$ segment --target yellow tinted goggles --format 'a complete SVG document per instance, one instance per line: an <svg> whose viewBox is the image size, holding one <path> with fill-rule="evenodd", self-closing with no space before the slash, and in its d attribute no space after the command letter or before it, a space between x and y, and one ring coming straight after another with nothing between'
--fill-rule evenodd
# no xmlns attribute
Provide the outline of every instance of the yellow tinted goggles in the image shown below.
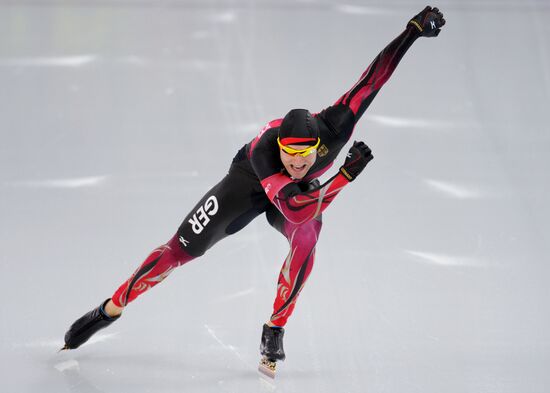
<svg viewBox="0 0 550 393"><path fill-rule="evenodd" d="M317 139L317 143L315 145L307 147L308 148L297 150L292 148L288 146L286 146L281 143L279 138L277 138L277 141L280 148L282 150L286 153L292 156L297 155L299 155L303 157L306 157L311 154L315 152L320 143L320 138Z"/></svg>

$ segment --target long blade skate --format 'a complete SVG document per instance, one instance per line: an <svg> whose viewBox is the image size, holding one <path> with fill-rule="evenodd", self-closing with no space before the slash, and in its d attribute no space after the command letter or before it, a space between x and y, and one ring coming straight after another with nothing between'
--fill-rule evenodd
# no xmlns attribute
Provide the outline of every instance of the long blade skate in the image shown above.
<svg viewBox="0 0 550 393"><path fill-rule="evenodd" d="M91 336L101 329L105 328L120 318L120 314L112 317L107 314L104 309L106 305L111 299L107 299L99 306L85 314L74 322L64 336L65 346L60 350L76 349L89 340Z"/></svg>
<svg viewBox="0 0 550 393"><path fill-rule="evenodd" d="M258 366L258 371L270 378L275 378L276 372L276 361L272 361L265 357L263 357L260 361L259 368Z"/></svg>

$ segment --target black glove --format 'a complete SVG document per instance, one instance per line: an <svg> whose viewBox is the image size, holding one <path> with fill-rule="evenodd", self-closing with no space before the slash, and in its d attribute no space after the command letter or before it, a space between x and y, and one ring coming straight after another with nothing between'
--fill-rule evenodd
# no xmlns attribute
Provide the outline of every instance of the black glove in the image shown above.
<svg viewBox="0 0 550 393"><path fill-rule="evenodd" d="M320 183L318 179L314 179L309 182L304 182L306 181L296 183L292 182L283 187L280 192L283 198L290 198L299 194L314 190L319 187L320 187Z"/></svg>
<svg viewBox="0 0 550 393"><path fill-rule="evenodd" d="M407 27L413 27L419 32L421 36L430 37L434 37L439 35L441 28L446 22L438 8L427 6L426 8L414 17L409 21Z"/></svg>
<svg viewBox="0 0 550 393"><path fill-rule="evenodd" d="M309 182L299 182L298 185L299 186L301 191L303 192L307 192L315 189L319 187L320 186L320 182L318 179L314 179Z"/></svg>
<svg viewBox="0 0 550 393"><path fill-rule="evenodd" d="M346 159L344 165L340 167L340 172L351 182L358 176L368 163L370 161L373 159L372 151L364 142L360 142L354 141L353 145L350 149Z"/></svg>

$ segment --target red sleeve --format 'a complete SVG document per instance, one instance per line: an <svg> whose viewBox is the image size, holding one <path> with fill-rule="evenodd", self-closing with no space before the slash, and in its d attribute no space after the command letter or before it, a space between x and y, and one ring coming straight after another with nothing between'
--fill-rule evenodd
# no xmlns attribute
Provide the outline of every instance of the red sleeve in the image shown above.
<svg viewBox="0 0 550 393"><path fill-rule="evenodd" d="M389 79L404 55L418 37L418 32L413 27L409 27L381 51L360 77L359 81L336 102L334 106L342 104L350 108L355 116L355 124L359 120L376 95L382 87Z"/></svg>
<svg viewBox="0 0 550 393"><path fill-rule="evenodd" d="M289 177L285 175L280 173L276 173L260 181L262 185L267 196L272 203L274 199L280 192L285 186L293 182Z"/></svg>
<svg viewBox="0 0 550 393"><path fill-rule="evenodd" d="M289 196L285 196L282 189L273 197L272 202L284 216L287 220L295 224L301 224L315 218L323 212L339 193L349 182L344 175L339 172L325 183L315 189Z"/></svg>

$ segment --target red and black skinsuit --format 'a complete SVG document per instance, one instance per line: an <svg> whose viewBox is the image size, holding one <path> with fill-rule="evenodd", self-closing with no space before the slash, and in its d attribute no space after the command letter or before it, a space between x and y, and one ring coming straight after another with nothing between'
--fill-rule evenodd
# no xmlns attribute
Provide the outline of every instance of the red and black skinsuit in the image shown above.
<svg viewBox="0 0 550 393"><path fill-rule="evenodd" d="M321 141L316 162L302 180L296 181L288 176L281 161L277 137L282 118L267 124L256 138L241 148L234 158L227 175L204 196L185 218L174 237L165 244L155 249L129 279L118 288L112 297L114 304L120 307L125 306L135 298L167 277L172 270L203 254L218 241L242 229L260 214L265 213L269 223L286 237L291 245L279 276L276 296L271 322L278 326L284 326L292 312L299 294L311 272L315 255L315 247L322 225L321 219L323 211L350 181L340 172L321 186L316 179L330 168L339 153L350 138L356 124L383 85L388 80L403 56L419 35L415 28L409 27L381 52L369 66L355 85L331 106L314 115L318 121ZM288 195L289 183L298 183L302 193Z"/></svg>

